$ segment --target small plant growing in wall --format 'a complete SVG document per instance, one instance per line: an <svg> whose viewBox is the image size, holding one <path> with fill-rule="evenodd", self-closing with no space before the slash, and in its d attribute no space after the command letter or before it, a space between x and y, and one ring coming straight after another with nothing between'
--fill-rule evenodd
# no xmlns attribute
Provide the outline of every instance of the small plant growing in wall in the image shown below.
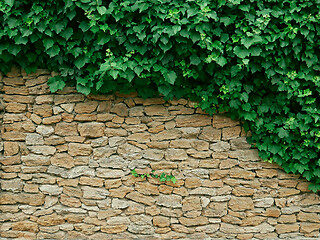
<svg viewBox="0 0 320 240"><path fill-rule="evenodd" d="M164 172L159 175L158 174L154 174L155 170L152 170L151 173L138 174L134 168L131 172L131 174L135 177L139 177L143 179L146 178L146 179L150 177L156 178L160 178L159 179L160 182L164 182L166 181L170 182L170 181L175 184L177 180L174 176L166 174Z"/></svg>

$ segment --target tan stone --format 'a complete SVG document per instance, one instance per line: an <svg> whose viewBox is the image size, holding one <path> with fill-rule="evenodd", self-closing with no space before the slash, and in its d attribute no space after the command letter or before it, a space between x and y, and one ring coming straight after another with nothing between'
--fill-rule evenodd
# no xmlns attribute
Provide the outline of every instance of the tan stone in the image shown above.
<svg viewBox="0 0 320 240"><path fill-rule="evenodd" d="M136 192L132 192L126 195L127 198L136 202L142 203L146 205L150 206L154 204L155 200L153 197L146 196L140 193Z"/></svg>
<svg viewBox="0 0 320 240"><path fill-rule="evenodd" d="M167 116L168 114L168 109L166 107L159 105L153 105L151 106L146 106L144 110L145 110L146 115L153 116Z"/></svg>
<svg viewBox="0 0 320 240"><path fill-rule="evenodd" d="M53 113L52 106L47 104L43 104L41 105L34 105L33 108L33 113L39 115L43 117L48 117L52 116Z"/></svg>
<svg viewBox="0 0 320 240"><path fill-rule="evenodd" d="M83 102L84 98L85 98L84 95L80 94L69 94L65 95L55 95L54 97L54 101L55 105L61 104L64 103L70 103L79 102Z"/></svg>
<svg viewBox="0 0 320 240"><path fill-rule="evenodd" d="M29 91L25 86L17 87L5 86L4 85L3 90L5 93L6 94L13 95L17 94L18 95L29 95Z"/></svg>
<svg viewBox="0 0 320 240"><path fill-rule="evenodd" d="M296 215L294 214L290 214L292 215L282 215L278 218L278 222L281 223L295 223L297 219L296 220Z"/></svg>
<svg viewBox="0 0 320 240"><path fill-rule="evenodd" d="M135 190L136 190L141 193L147 195L159 195L159 191L158 186L151 184L147 182L137 182L135 186Z"/></svg>
<svg viewBox="0 0 320 240"><path fill-rule="evenodd" d="M87 123L79 124L78 126L78 130L81 136L88 137L90 137L95 138L104 136L105 125L102 123L93 122L91 123Z"/></svg>
<svg viewBox="0 0 320 240"><path fill-rule="evenodd" d="M263 215L270 217L274 217L278 218L280 215L280 210L277 208L273 207L271 208L267 208L265 214Z"/></svg>
<svg viewBox="0 0 320 240"><path fill-rule="evenodd" d="M198 210L202 210L200 198L199 197L195 197L191 196L193 197L187 197L183 199L182 204L182 211L189 211Z"/></svg>
<svg viewBox="0 0 320 240"><path fill-rule="evenodd" d="M117 188L113 188L109 190L110 192L110 196L113 197L119 198L123 198L127 195L128 196L129 194L128 193L134 192L132 191L135 190L131 187L122 186L122 187ZM143 202L146 199L142 199ZM141 193L136 193L139 194Z"/></svg>
<svg viewBox="0 0 320 240"><path fill-rule="evenodd" d="M211 125L211 120L213 119L209 116L207 115L181 115L176 117L176 121L177 127L199 127Z"/></svg>
<svg viewBox="0 0 320 240"><path fill-rule="evenodd" d="M192 218L188 218L184 217L179 218L179 222L184 225L190 227L188 226L192 226L205 225L209 223L208 218L203 216L199 216L199 217Z"/></svg>
<svg viewBox="0 0 320 240"><path fill-rule="evenodd" d="M226 160L221 160L220 163L219 168L222 169L228 169L232 168L237 165L238 165L238 161L234 159L228 159Z"/></svg>
<svg viewBox="0 0 320 240"><path fill-rule="evenodd" d="M181 136L181 132L177 129L171 129L169 130L165 130L157 134L153 135L152 139L150 140L154 141L157 141L170 140L179 138Z"/></svg>
<svg viewBox="0 0 320 240"><path fill-rule="evenodd" d="M150 142L150 134L148 133L136 133L129 135L127 139L131 141L136 141L140 143L145 143Z"/></svg>
<svg viewBox="0 0 320 240"><path fill-rule="evenodd" d="M79 214L68 214L64 216L64 219L69 223L77 223L82 222L85 217L85 215Z"/></svg>
<svg viewBox="0 0 320 240"><path fill-rule="evenodd" d="M99 178L95 178L85 177L81 176L83 177L80 177L80 181L78 182L82 185L85 185L98 187L102 187L104 183L104 180Z"/></svg>
<svg viewBox="0 0 320 240"><path fill-rule="evenodd" d="M105 179L104 184L106 189L116 188L120 187L122 183L120 179L113 179L109 180L110 179L106 180Z"/></svg>
<svg viewBox="0 0 320 240"><path fill-rule="evenodd" d="M70 197L64 194L61 194L60 197L60 203L67 206L72 207L80 207L81 205L81 203L79 199L78 198Z"/></svg>
<svg viewBox="0 0 320 240"><path fill-rule="evenodd" d="M19 151L19 144L16 142L4 142L4 155L7 156L11 156L17 154Z"/></svg>
<svg viewBox="0 0 320 240"><path fill-rule="evenodd" d="M65 153L58 153L51 157L50 160L52 165L55 165L61 167L70 168L74 167L74 159L69 155Z"/></svg>
<svg viewBox="0 0 320 240"><path fill-rule="evenodd" d="M211 170L209 176L210 176L210 180L220 179L223 178L229 174L229 170Z"/></svg>
<svg viewBox="0 0 320 240"><path fill-rule="evenodd" d="M241 127L239 126L234 126L236 127L224 128L222 130L222 140L228 140L240 137L241 129Z"/></svg>
<svg viewBox="0 0 320 240"><path fill-rule="evenodd" d="M196 188L201 186L201 181L200 179L196 177L191 177L193 178L186 178L185 181L185 187L188 188Z"/></svg>
<svg viewBox="0 0 320 240"><path fill-rule="evenodd" d="M108 209L106 210L101 210L99 211L97 216L99 220L111 218L110 217L116 216L120 214L121 214L122 211L117 209Z"/></svg>
<svg viewBox="0 0 320 240"><path fill-rule="evenodd" d="M18 203L27 204L33 206L39 206L43 204L44 202L44 195L42 194L34 194L22 193L16 194L4 192L2 193L0 193L0 203L5 204L14 204Z"/></svg>
<svg viewBox="0 0 320 240"><path fill-rule="evenodd" d="M4 95L3 98L4 101L7 102L25 103L29 103L30 104L34 102L34 98L33 96L29 96L13 95Z"/></svg>
<svg viewBox="0 0 320 240"><path fill-rule="evenodd" d="M303 222L301 223L300 224L300 232L305 233L310 233L314 231L318 231L320 228L320 224L318 223L309 223Z"/></svg>
<svg viewBox="0 0 320 240"><path fill-rule="evenodd" d="M83 195L82 190L78 188L73 187L65 185L63 188L63 193L64 193L69 196L74 197L81 198Z"/></svg>
<svg viewBox="0 0 320 240"><path fill-rule="evenodd" d="M57 123L55 127L55 134L62 136L67 136L78 135L77 126L77 124L76 123L72 123L60 122L61 123Z"/></svg>
<svg viewBox="0 0 320 240"><path fill-rule="evenodd" d="M85 144L73 143L69 143L68 146L68 153L72 156L87 156L91 154L92 152L92 147L89 145Z"/></svg>
<svg viewBox="0 0 320 240"><path fill-rule="evenodd" d="M31 193L35 193L39 192L39 188L37 184L25 184L24 187L24 192Z"/></svg>
<svg viewBox="0 0 320 240"><path fill-rule="evenodd" d="M301 222L309 222L320 223L320 218L318 214L316 213L307 213L300 211L297 216L297 219Z"/></svg>
<svg viewBox="0 0 320 240"><path fill-rule="evenodd" d="M112 107L111 112L116 114L121 117L127 117L128 115L128 110L127 106L123 103L119 103L117 104L116 104Z"/></svg>
<svg viewBox="0 0 320 240"><path fill-rule="evenodd" d="M236 224L240 225L242 221L237 217L230 215L226 215L222 217L221 220L223 222L232 224Z"/></svg>
<svg viewBox="0 0 320 240"><path fill-rule="evenodd" d="M297 223L293 224L277 224L275 227L276 231L278 234L282 234L286 233L295 232L299 231L299 224Z"/></svg>
<svg viewBox="0 0 320 240"><path fill-rule="evenodd" d="M78 184L79 180L77 179L57 179L57 182L59 186L72 186L76 187Z"/></svg>
<svg viewBox="0 0 320 240"><path fill-rule="evenodd" d="M220 128L233 127L241 124L237 121L235 121L225 115L223 115L217 114L213 116L213 118L212 123L214 128Z"/></svg>
<svg viewBox="0 0 320 240"><path fill-rule="evenodd" d="M229 204L229 208L235 211L241 211L249 209L253 209L254 208L254 204L252 199L247 197L234 197L230 199Z"/></svg>
<svg viewBox="0 0 320 240"><path fill-rule="evenodd" d="M0 163L4 165L13 165L21 163L20 157L21 159L20 155L14 155L16 156L4 157L1 159L0 158Z"/></svg>
<svg viewBox="0 0 320 240"><path fill-rule="evenodd" d="M6 106L6 112L19 113L25 112L27 107L27 105L25 104L18 103L12 102L11 103L7 103Z"/></svg>
<svg viewBox="0 0 320 240"><path fill-rule="evenodd" d="M241 226L255 226L259 225L267 219L265 217L257 216L251 216L253 217L249 217L242 219Z"/></svg>
<svg viewBox="0 0 320 240"><path fill-rule="evenodd" d="M17 231L22 231L37 232L39 231L38 224L34 222L28 221L18 221L20 222L16 222L12 224L12 230Z"/></svg>
<svg viewBox="0 0 320 240"><path fill-rule="evenodd" d="M272 178L277 176L278 174L278 170L276 169L258 169L260 170L256 170L256 173L258 177L265 178Z"/></svg>
<svg viewBox="0 0 320 240"><path fill-rule="evenodd" d="M159 192L165 194L171 194L173 190L173 187L165 185L160 185L159 188Z"/></svg>
<svg viewBox="0 0 320 240"><path fill-rule="evenodd" d="M299 182L296 188L302 192L311 192L308 188L310 183L308 182Z"/></svg>
<svg viewBox="0 0 320 240"><path fill-rule="evenodd" d="M160 142L152 141L153 142L149 142L145 144L150 148L163 149L164 149L168 148L169 144L169 142L167 141Z"/></svg>
<svg viewBox="0 0 320 240"><path fill-rule="evenodd" d="M81 103L77 103L75 106L74 111L77 113L91 113L97 109L98 103L99 102L93 101L89 101L87 102Z"/></svg>
<svg viewBox="0 0 320 240"><path fill-rule="evenodd" d="M254 194L255 190L250 188L242 187L236 187L232 190L232 194L236 196L252 196Z"/></svg>
<svg viewBox="0 0 320 240"><path fill-rule="evenodd" d="M11 131L9 132L5 132L2 134L2 138L5 140L12 141L25 141L26 134L21 132Z"/></svg>
<svg viewBox="0 0 320 240"><path fill-rule="evenodd" d="M153 219L153 225L159 227L168 227L170 225L170 221L168 217L160 216L154 216Z"/></svg>
<svg viewBox="0 0 320 240"><path fill-rule="evenodd" d="M75 121L84 122L96 121L97 117L97 115L95 114L77 114L74 119Z"/></svg>
<svg viewBox="0 0 320 240"><path fill-rule="evenodd" d="M101 232L105 232L109 234L114 234L118 233L125 232L127 228L127 226L122 224L123 225L115 225L101 226Z"/></svg>
<svg viewBox="0 0 320 240"><path fill-rule="evenodd" d="M229 173L230 177L235 178L239 178L248 179L246 180L254 179L255 175L255 173L251 171L243 170L244 169L234 167L234 168L231 169Z"/></svg>
<svg viewBox="0 0 320 240"><path fill-rule="evenodd" d="M301 191L293 188L281 188L278 190L279 196L280 197L287 197L293 195L299 194L300 192Z"/></svg>
<svg viewBox="0 0 320 240"><path fill-rule="evenodd" d="M42 121L42 123L48 125L60 122L62 119L61 115L54 115L56 116L47 117L49 118L44 118Z"/></svg>

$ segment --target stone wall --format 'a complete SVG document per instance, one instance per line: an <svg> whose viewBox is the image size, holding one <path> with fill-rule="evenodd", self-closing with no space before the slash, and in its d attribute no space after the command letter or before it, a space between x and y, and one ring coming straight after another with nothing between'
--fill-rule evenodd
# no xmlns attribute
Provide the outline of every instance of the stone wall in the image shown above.
<svg viewBox="0 0 320 240"><path fill-rule="evenodd" d="M16 68L6 76L0 77L0 83L4 82L3 97L5 109L1 132L3 144L0 161L1 170L0 217L0 236L4 239L174 239L182 238L189 239L276 239L280 238L301 239L307 237L319 239L320 213L319 196L308 191L306 182L295 175L286 174L276 165L260 161L256 150L246 143L245 134L239 123L221 115L209 116L194 107L194 103L183 99L166 102L162 99L141 99L133 95L92 96L86 97L69 88L57 94L50 94L46 82L50 74L44 70L39 70L35 74L27 75ZM171 173L178 179L177 183L163 183L156 179L143 180L133 177L129 171L135 168L140 172L150 172L152 168L157 173Z"/></svg>

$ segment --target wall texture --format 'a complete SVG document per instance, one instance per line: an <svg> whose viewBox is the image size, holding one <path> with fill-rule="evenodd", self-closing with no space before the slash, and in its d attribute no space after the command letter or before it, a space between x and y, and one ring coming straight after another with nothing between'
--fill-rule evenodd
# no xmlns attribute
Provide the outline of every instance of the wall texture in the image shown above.
<svg viewBox="0 0 320 240"><path fill-rule="evenodd" d="M190 239L276 239L280 238L301 239L305 237L319 239L320 213L319 196L308 191L306 182L295 175L286 174L276 165L260 161L256 150L246 143L245 134L239 123L221 115L209 116L194 107L194 103L183 99L166 102L162 99L141 99L133 95L92 96L86 97L69 88L57 94L50 94L46 82L49 76L48 71L40 70L35 74L27 75L16 68L5 76L0 76L0 86L4 87L2 116L0 154L0 184L0 237L19 239ZM178 180L176 184L160 182L156 179L143 180L133 177L129 171L135 168L141 172L150 172L152 168L158 172L172 173Z"/></svg>

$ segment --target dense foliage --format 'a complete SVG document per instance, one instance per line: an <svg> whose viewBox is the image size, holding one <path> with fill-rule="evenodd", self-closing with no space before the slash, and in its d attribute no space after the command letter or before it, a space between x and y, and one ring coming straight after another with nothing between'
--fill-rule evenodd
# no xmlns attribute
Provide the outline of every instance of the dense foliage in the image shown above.
<svg viewBox="0 0 320 240"><path fill-rule="evenodd" d="M99 92L104 93L115 91L127 92L136 91L143 97L150 97L161 93L168 99L174 97L192 97L197 99L201 107L211 113L218 111L228 111L231 117L242 120L246 129L251 129L253 133L251 141L255 142L262 158L280 164L287 172L298 173L311 182L310 189L316 191L320 189L320 81L319 70L320 0L137 0L69 0L61 1L45 0L1 0L0 5L0 71L7 72L13 64L18 64L29 73L37 68L48 68L62 74L50 79L49 84L52 91L60 90L67 84L75 84L79 92L86 94Z"/></svg>

